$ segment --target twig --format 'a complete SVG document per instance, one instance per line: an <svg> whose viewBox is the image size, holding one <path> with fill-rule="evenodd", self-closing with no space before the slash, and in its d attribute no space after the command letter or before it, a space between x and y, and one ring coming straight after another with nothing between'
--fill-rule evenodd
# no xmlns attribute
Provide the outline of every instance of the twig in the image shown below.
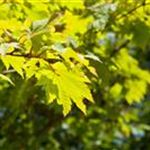
<svg viewBox="0 0 150 150"><path fill-rule="evenodd" d="M150 2L146 3L144 1L143 3L137 6L129 11L125 14L124 14L121 16L115 19L115 20L119 20L127 16L132 13L138 9L143 6L150 5Z"/></svg>
<svg viewBox="0 0 150 150"><path fill-rule="evenodd" d="M123 48L127 46L127 44L131 41L129 40L125 40L120 46L115 48L112 53L111 52L110 59L112 57L117 53Z"/></svg>
<svg viewBox="0 0 150 150"><path fill-rule="evenodd" d="M129 15L135 11L143 6L145 6L150 5L150 2L147 2L146 4L145 0L143 3L128 11L127 13L120 16L116 15L113 20L116 21L128 16ZM106 25L103 31L102 32L106 30L110 25L111 27L111 24L110 23L106 24Z"/></svg>
<svg viewBox="0 0 150 150"><path fill-rule="evenodd" d="M29 53L30 54L16 54L12 53L14 54L10 53L6 53L6 55L9 55L19 57L32 58L38 58L43 60L47 62L48 62L49 66L54 73L55 71L55 70L52 65L54 63L58 62L59 61L63 61L60 59L53 59L45 58L41 56L37 55L33 55Z"/></svg>
<svg viewBox="0 0 150 150"><path fill-rule="evenodd" d="M6 70L2 72L3 75L7 75L6 74L17 72L13 69L9 69L11 70Z"/></svg>

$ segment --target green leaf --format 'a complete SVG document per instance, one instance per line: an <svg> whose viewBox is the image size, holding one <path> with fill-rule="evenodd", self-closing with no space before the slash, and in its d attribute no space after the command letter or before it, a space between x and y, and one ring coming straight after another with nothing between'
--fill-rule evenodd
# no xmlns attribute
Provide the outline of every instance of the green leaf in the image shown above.
<svg viewBox="0 0 150 150"><path fill-rule="evenodd" d="M1 57L0 57L7 70L10 68L10 63L8 61L7 56L2 56L1 54Z"/></svg>
<svg viewBox="0 0 150 150"><path fill-rule="evenodd" d="M125 96L126 99L129 104L133 104L135 102L139 103L139 101L140 103L145 94L147 89L147 85L146 82L138 80L127 80L125 84L125 86L127 89L128 90Z"/></svg>
<svg viewBox="0 0 150 150"><path fill-rule="evenodd" d="M19 49L20 48L18 44L19 43L13 42L9 43L4 43L0 45L0 54L3 55L4 55L8 52L10 52L14 50L14 48L18 48Z"/></svg>
<svg viewBox="0 0 150 150"><path fill-rule="evenodd" d="M0 77L1 79L6 81L13 85L15 84L10 80L12 79L10 79L6 76L2 74L0 74Z"/></svg>
<svg viewBox="0 0 150 150"><path fill-rule="evenodd" d="M37 30L35 31L42 29L48 24L49 20L49 18L45 18L47 19L38 20L34 22L33 23L32 27L34 31Z"/></svg>
<svg viewBox="0 0 150 150"><path fill-rule="evenodd" d="M85 83L84 81L85 81L84 77L78 76L80 75L73 73L75 72L68 71L65 69L60 69L58 68L62 68L65 66L61 67L63 64L59 63L57 67L57 73L59 74L57 83L55 83L59 86L60 84L62 89L61 91L60 86L58 92L63 91L65 94L65 96L68 96L67 100L71 99L81 111L85 114L86 114L86 108L84 102L83 104L83 99L85 98L91 102L95 102L94 101L92 97L91 93L88 87ZM70 104L72 103L70 102L69 102ZM63 100L62 103L64 102Z"/></svg>
<svg viewBox="0 0 150 150"><path fill-rule="evenodd" d="M40 59L35 58L31 58L25 65L24 63L24 68L26 76L26 78L27 80L31 78L33 75L34 77L34 75L38 69L38 67L36 65L39 60Z"/></svg>
<svg viewBox="0 0 150 150"><path fill-rule="evenodd" d="M71 105L72 103L70 97L66 91L65 90L63 86L64 86L62 82L60 81L62 80L58 80L58 87L59 95L58 93L59 103L62 104L63 108L63 113L65 117L68 113L69 113L71 109Z"/></svg>
<svg viewBox="0 0 150 150"><path fill-rule="evenodd" d="M52 80L47 80L47 83L45 87L47 99L49 103L51 103L56 99L58 94L58 90L57 86L53 84Z"/></svg>
<svg viewBox="0 0 150 150"><path fill-rule="evenodd" d="M44 86L46 92L47 100L50 103L54 101L56 99L58 104L63 106L63 113L65 117L70 111L71 109L71 107L73 101L79 109L85 114L86 114L86 106L83 101L85 99L89 100L90 102L94 102L90 91L88 87L85 82L88 80L85 78L85 74L84 76L81 76L81 74L74 73L76 72L68 71L64 64L59 62L54 65L53 66L55 70L55 72L46 69L42 69L36 73L36 77L38 81L37 85L41 85Z"/></svg>
<svg viewBox="0 0 150 150"><path fill-rule="evenodd" d="M22 76L23 79L24 76L23 71L24 61L25 63L25 58L24 57L12 56L6 55L8 56L1 56L1 58L3 62L6 67L6 69L9 69L10 65L14 68L15 71Z"/></svg>
<svg viewBox="0 0 150 150"><path fill-rule="evenodd" d="M43 69L41 70L35 74L36 77L38 81L36 85L40 85L44 86L45 90L48 103L52 103L58 96L58 89L56 85L55 83L54 85L55 75L52 71Z"/></svg>

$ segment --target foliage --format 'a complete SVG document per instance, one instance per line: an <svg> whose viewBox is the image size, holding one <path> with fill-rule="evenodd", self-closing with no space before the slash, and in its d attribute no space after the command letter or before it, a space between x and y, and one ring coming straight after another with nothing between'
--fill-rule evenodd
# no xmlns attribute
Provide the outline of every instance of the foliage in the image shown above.
<svg viewBox="0 0 150 150"><path fill-rule="evenodd" d="M149 71L150 67L149 63L150 47L149 43L150 37L150 18L149 16L150 4L148 0L137 0L133 1L119 0L76 0L68 2L67 0L45 0L41 1L29 0L3 0L0 5L0 83L0 126L1 130L0 135L0 149L7 150L15 149L28 150L32 149L45 150L53 149L56 150L83 150L100 149L109 150L150 149L149 145L145 141L150 140L150 128L149 109L150 104L149 97L150 74ZM81 113L76 107L82 111Z"/></svg>

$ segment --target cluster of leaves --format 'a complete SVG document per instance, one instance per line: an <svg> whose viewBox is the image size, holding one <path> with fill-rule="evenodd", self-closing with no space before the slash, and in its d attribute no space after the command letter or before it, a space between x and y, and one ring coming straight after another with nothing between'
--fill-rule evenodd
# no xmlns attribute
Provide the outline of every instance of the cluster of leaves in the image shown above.
<svg viewBox="0 0 150 150"><path fill-rule="evenodd" d="M4 8L4 18L1 21L1 35L4 41L1 41L1 59L7 71L11 68L19 74L24 78L28 80L34 76L37 80L37 85L42 85L45 89L47 98L47 102L50 103L56 99L58 104L63 105L63 114L67 115L71 109L72 100L86 115L86 108L83 102L85 98L93 103L93 99L90 90L86 84L91 82L90 81L82 70L88 70L92 72L94 69L89 65L89 61L86 59L84 55L77 52L71 47L71 41L69 41L70 36L69 33L74 34L79 33L84 31L80 27L82 22L85 22L77 16L73 16L73 14L67 10L65 12L59 8L52 7L51 5L47 5L47 3L40 3L41 10L35 7L39 7L39 4L35 5L35 2L30 3L28 2L20 1L17 3L6 3L2 4L2 11ZM25 12L24 14L20 13L20 17L12 8L8 14L5 11L7 11L6 6L15 8ZM44 18L39 18L43 16L34 17L28 16L32 13L36 14L44 10ZM1 74L1 78L8 81L11 83L13 82L5 75ZM80 20L79 27L77 25L72 27L70 19L72 19L72 23L77 22ZM10 13L13 15L9 17ZM65 26L65 29L62 27Z"/></svg>
<svg viewBox="0 0 150 150"><path fill-rule="evenodd" d="M150 105L148 88L150 84L149 61L150 47L149 43L150 35L150 20L149 13L150 3L146 0L137 0L133 1L121 0L75 0L70 2L63 0L45 0L38 2L34 0L5 0L0 3L0 70L0 126L1 130L0 137L0 148L7 149L20 149L24 150L29 149L51 149L52 146L54 150L84 149L88 150L92 149L117 150L122 149L126 150L131 149L149 149L149 145L144 143L145 146L137 144L149 139L150 121L147 116L149 116L150 112L148 108ZM88 117L83 116L79 111L75 109L74 104L84 113ZM64 116L71 114L67 117L63 118L60 104L62 107ZM95 103L93 106L90 102ZM146 119L142 119L145 115ZM14 143L14 136L16 139Z"/></svg>

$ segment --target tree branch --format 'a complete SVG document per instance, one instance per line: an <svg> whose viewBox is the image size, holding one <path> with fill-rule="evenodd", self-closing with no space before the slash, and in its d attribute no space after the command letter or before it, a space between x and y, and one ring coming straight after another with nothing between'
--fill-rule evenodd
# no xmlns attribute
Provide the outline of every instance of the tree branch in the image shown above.
<svg viewBox="0 0 150 150"><path fill-rule="evenodd" d="M19 57L31 58L35 58L44 59L42 60L46 61L51 64L55 63L59 61L63 61L61 59L57 59L53 58L49 59L51 58L45 58L39 55L33 55L29 53L30 54L18 54L10 53L6 53L6 55L9 55Z"/></svg>
<svg viewBox="0 0 150 150"><path fill-rule="evenodd" d="M116 17L115 15L113 20L116 21L128 16L129 15L138 9L144 6L150 5L150 2L147 2L146 4L145 0L143 2L143 3L137 6L130 10L126 13L120 16L116 15ZM104 31L110 26L112 25L108 22L108 24L106 24L106 25L103 31Z"/></svg>
<svg viewBox="0 0 150 150"><path fill-rule="evenodd" d="M115 48L112 53L111 52L110 59L112 57L117 53L123 48L127 46L127 44L131 41L129 40L125 40L120 46Z"/></svg>
<svg viewBox="0 0 150 150"><path fill-rule="evenodd" d="M2 71L2 74L5 75L7 74L17 72L13 69L9 69L11 70L6 70Z"/></svg>
<svg viewBox="0 0 150 150"><path fill-rule="evenodd" d="M28 59L32 58L36 58L41 59L47 62L48 62L49 66L54 73L55 71L55 70L52 65L54 63L58 62L59 61L63 61L61 59L57 59L53 58L52 59L48 58L45 58L39 55L34 55L29 53L27 54L20 54L10 53L6 53L6 55L14 56L19 57L30 58Z"/></svg>
<svg viewBox="0 0 150 150"><path fill-rule="evenodd" d="M143 3L137 6L129 11L125 14L124 14L121 16L115 19L116 20L114 21L119 20L123 18L126 17L138 9L144 6L149 5L150 5L150 2L146 3L145 0Z"/></svg>

